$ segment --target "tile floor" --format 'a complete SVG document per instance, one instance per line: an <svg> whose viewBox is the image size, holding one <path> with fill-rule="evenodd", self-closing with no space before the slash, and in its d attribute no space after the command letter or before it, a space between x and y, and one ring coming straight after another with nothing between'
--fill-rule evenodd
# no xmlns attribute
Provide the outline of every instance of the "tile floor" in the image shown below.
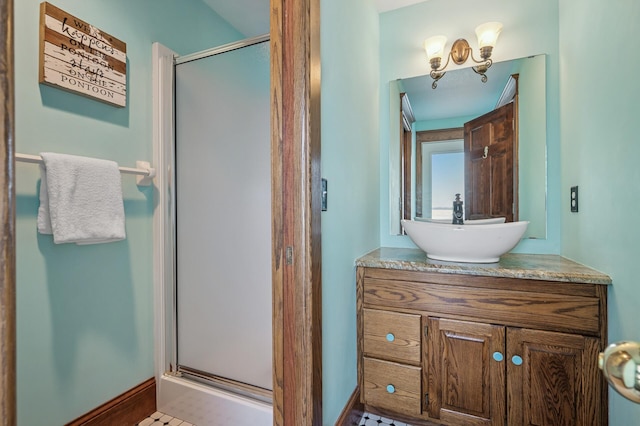
<svg viewBox="0 0 640 426"><path fill-rule="evenodd" d="M383 417L369 413L364 413L364 414L358 426L409 426L411 425L391 419Z"/></svg>
<svg viewBox="0 0 640 426"><path fill-rule="evenodd" d="M164 414L160 412L155 412L149 417L143 420L136 425L139 426L196 426L189 423L181 420Z"/></svg>
<svg viewBox="0 0 640 426"><path fill-rule="evenodd" d="M181 420L159 412L153 414L136 425L139 426L196 426ZM365 413L362 418L358 426L412 426L405 423L368 413Z"/></svg>

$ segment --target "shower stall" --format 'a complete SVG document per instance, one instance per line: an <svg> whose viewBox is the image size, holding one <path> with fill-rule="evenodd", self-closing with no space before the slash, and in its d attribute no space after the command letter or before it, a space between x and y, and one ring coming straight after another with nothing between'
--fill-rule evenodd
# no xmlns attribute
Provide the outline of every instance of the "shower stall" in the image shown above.
<svg viewBox="0 0 640 426"><path fill-rule="evenodd" d="M179 57L165 47L154 44L154 162L159 165L157 200L154 217L156 337L156 377L158 385L158 410L200 426L238 424L267 425L272 423L271 393L272 383L271 202L269 38L262 36Z"/></svg>

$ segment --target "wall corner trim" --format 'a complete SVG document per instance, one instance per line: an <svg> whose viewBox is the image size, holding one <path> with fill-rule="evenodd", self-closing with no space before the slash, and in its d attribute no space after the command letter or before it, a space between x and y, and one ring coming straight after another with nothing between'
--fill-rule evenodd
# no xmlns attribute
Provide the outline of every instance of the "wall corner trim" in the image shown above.
<svg viewBox="0 0 640 426"><path fill-rule="evenodd" d="M364 405L360 401L360 391L359 387L356 387L353 392L351 396L347 402L334 426L350 426L356 424L360 424L360 421L364 413Z"/></svg>

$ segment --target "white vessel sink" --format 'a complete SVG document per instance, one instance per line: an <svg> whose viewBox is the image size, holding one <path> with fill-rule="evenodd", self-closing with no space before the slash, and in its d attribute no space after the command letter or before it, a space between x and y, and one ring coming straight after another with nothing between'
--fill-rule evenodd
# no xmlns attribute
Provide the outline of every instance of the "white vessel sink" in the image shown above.
<svg viewBox="0 0 640 426"><path fill-rule="evenodd" d="M402 225L413 242L421 249L426 252L428 258L445 261L476 263L491 263L498 262L501 255L505 254L517 245L525 232L529 223L528 221L486 224L473 224L474 220L467 222L463 225L455 225L448 223L443 223L420 221L402 220Z"/></svg>

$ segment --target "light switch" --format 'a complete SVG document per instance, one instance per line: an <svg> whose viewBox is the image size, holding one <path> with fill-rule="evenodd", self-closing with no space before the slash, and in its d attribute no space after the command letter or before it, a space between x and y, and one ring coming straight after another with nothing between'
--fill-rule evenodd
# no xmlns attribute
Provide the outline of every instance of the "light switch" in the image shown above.
<svg viewBox="0 0 640 426"><path fill-rule="evenodd" d="M327 180L323 178L321 180L322 184L321 193L321 210L323 211L327 211Z"/></svg>
<svg viewBox="0 0 640 426"><path fill-rule="evenodd" d="M570 191L571 197L570 203L571 208L571 212L578 212L578 186L573 186Z"/></svg>

